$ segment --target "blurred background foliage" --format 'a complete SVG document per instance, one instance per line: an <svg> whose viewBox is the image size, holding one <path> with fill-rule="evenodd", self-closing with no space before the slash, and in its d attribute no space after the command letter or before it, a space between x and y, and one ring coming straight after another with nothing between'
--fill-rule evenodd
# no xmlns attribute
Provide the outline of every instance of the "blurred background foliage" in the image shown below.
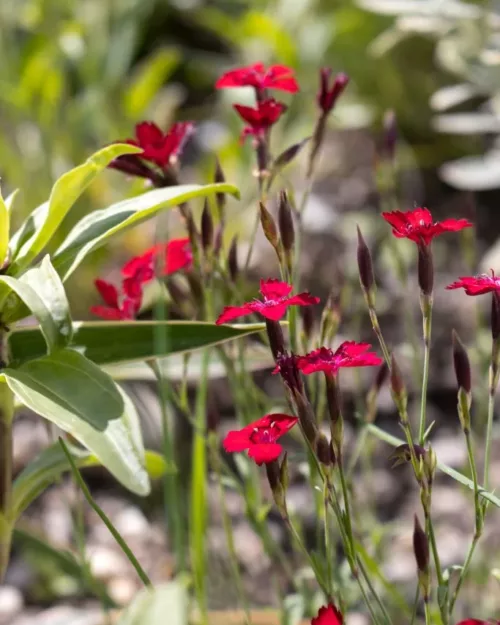
<svg viewBox="0 0 500 625"><path fill-rule="evenodd" d="M314 121L318 68L327 65L350 74L351 83L337 110L334 122L339 127L379 129L386 109L394 109L403 142L403 166L436 172L447 161L479 154L492 144L500 123L497 116L500 54L499 15L492 14L494 2L460 2L449 0L122 0L1 0L0 9L0 169L4 195L18 187L22 192L15 208L15 222L19 223L27 213L46 199L55 178L106 143L133 135L134 123L149 118L166 128L173 120L191 119L197 122L197 134L185 154L182 180L205 182L212 176L214 152L220 156L228 180L242 187L244 201L231 209L241 213L253 203L252 156L250 145L239 144L240 124L230 107L234 101L244 101L250 94L232 90L216 93L213 86L218 74L232 66L255 62L282 63L295 67L302 89L275 138L275 152L310 134ZM79 294L74 314L85 316L95 274L105 268L106 254L126 256L149 245L152 230L143 229L130 234L111 250L101 251L75 275L71 286ZM68 226L84 213L141 190L141 185L110 171L98 180L68 218ZM443 119L441 112L464 104L475 111L487 105L490 124L464 134L463 119Z"/></svg>

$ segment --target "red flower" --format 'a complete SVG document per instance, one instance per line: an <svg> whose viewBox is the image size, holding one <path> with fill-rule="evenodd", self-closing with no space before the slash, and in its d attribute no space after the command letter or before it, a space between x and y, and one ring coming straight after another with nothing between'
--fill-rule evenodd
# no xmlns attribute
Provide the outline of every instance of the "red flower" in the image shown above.
<svg viewBox="0 0 500 625"><path fill-rule="evenodd" d="M335 375L341 367L376 366L382 364L383 360L373 352L369 352L371 345L366 343L357 343L353 341L344 341L334 353L330 348L322 347L315 350L304 356L298 358L298 368L306 375L316 372L321 371Z"/></svg>
<svg viewBox="0 0 500 625"><path fill-rule="evenodd" d="M287 107L282 103L271 98L257 103L257 108L250 107L237 104L233 105L240 116L248 125L243 128L242 135L242 141L247 135L252 135L256 137L262 137L269 128L277 122Z"/></svg>
<svg viewBox="0 0 500 625"><path fill-rule="evenodd" d="M486 621L478 619L466 619L456 624L459 625L500 625L500 621Z"/></svg>
<svg viewBox="0 0 500 625"><path fill-rule="evenodd" d="M182 269L186 269L191 266L193 258L188 238L171 239L167 244L159 244L149 249L141 255L133 258L122 267L122 275L126 278L131 278L143 284L153 279L155 275L155 268L159 255L164 255L163 266L161 267L162 275L169 275Z"/></svg>
<svg viewBox="0 0 500 625"><path fill-rule="evenodd" d="M158 182L158 173L150 166L159 167L162 171L174 164L182 151L187 140L194 131L194 124L190 122L181 122L173 124L165 134L154 122L141 122L135 126L136 138L124 140L125 142L142 148L143 153L135 155L126 155L116 158L110 163L109 167L120 170L127 174L150 178L154 182Z"/></svg>
<svg viewBox="0 0 500 625"><path fill-rule="evenodd" d="M467 295L474 296L492 292L500 293L500 277L496 277L492 269L492 275L490 276L486 274L468 277L460 277L459 280L454 282L445 288L449 290L463 288Z"/></svg>
<svg viewBox="0 0 500 625"><path fill-rule="evenodd" d="M256 89L257 92L261 92L266 89L276 89L292 93L298 92L299 87L293 75L293 70L285 66L279 65L270 66L267 71L262 63L256 63L256 64L227 72L220 77L216 83L216 88L239 87L250 86Z"/></svg>
<svg viewBox="0 0 500 625"><path fill-rule="evenodd" d="M131 320L135 318L140 309L142 301L142 287L137 281L130 279L123 280L122 290L121 294L115 286L101 279L97 279L94 283L102 298L107 306L100 305L91 307L90 312L106 320Z"/></svg>
<svg viewBox="0 0 500 625"><path fill-rule="evenodd" d="M263 301L257 300L243 304L242 306L233 306L225 307L223 311L216 321L217 325L223 324L236 318L254 313L259 313L267 319L274 321L280 320L286 313L286 309L291 305L306 306L319 303L319 298L312 296L307 291L294 296L288 297L292 290L293 286L275 279L260 280L260 292L263 297Z"/></svg>
<svg viewBox="0 0 500 625"><path fill-rule="evenodd" d="M430 211L426 208L418 208L406 212L398 211L382 213L383 218L393 227L393 235L399 238L407 238L418 244L429 245L434 237L450 231L459 231L470 226L474 225L466 219L447 219L441 222L434 222Z"/></svg>
<svg viewBox="0 0 500 625"><path fill-rule="evenodd" d="M298 418L285 414L276 413L266 415L260 419L246 426L240 430L230 431L226 436L223 442L224 449L228 452L241 452L248 449L248 454L258 465L271 462L278 458L282 450L282 446L276 442L279 438L288 432L297 422Z"/></svg>
<svg viewBox="0 0 500 625"><path fill-rule="evenodd" d="M329 113L333 108L338 98L342 93L346 87L349 81L349 77L345 73L340 73L336 75L330 88L329 83L332 72L330 68L322 68L320 71L320 88L317 97L317 101L320 108L325 115Z"/></svg>
<svg viewBox="0 0 500 625"><path fill-rule="evenodd" d="M321 607L316 617L311 620L311 625L343 625L344 621L341 613L336 607L336 606L331 603L326 606Z"/></svg>

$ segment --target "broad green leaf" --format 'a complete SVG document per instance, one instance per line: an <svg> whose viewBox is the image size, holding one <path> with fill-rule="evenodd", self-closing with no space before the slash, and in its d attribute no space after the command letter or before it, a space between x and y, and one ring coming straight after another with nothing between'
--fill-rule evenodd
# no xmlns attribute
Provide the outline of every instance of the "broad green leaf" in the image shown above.
<svg viewBox="0 0 500 625"><path fill-rule="evenodd" d="M138 361L186 352L221 343L262 331L266 328L264 323L248 324L221 325L205 322L175 321L120 321L114 322L99 321L95 322L74 322L73 327L73 335L71 347L99 365L107 365L116 363ZM17 366L44 355L45 349L43 338L38 328L16 328L9 336L12 363ZM158 332L163 330L167 336L161 351L157 340Z"/></svg>
<svg viewBox="0 0 500 625"><path fill-rule="evenodd" d="M42 451L15 479L12 492L12 511L11 518L15 521L20 515L49 485L53 483L65 472L70 470L70 466L61 445L57 442ZM145 462L146 470L151 479L158 479L165 473L167 467L163 458L160 454L152 451L146 451ZM78 468L101 466L102 464L96 455L86 450L66 443ZM174 470L170 467L169 471Z"/></svg>
<svg viewBox="0 0 500 625"><path fill-rule="evenodd" d="M53 259L54 266L64 282L88 254L105 244L111 237L124 231L152 217L161 210L173 208L192 199L201 198L218 193L227 193L238 197L238 189L232 185L224 183L223 184L195 185L184 185L152 190L139 196L120 202L100 211L95 211L82 219L67 236L64 242L56 252Z"/></svg>
<svg viewBox="0 0 500 625"><path fill-rule="evenodd" d="M32 287L45 304L50 313L51 317L58 329L58 333L62 339L62 344L66 345L70 342L72 334L72 321L70 313L69 306L64 287L59 276L52 265L48 254L42 261L40 266L29 270L21 276L20 281Z"/></svg>
<svg viewBox="0 0 500 625"><path fill-rule="evenodd" d="M96 455L102 464L125 486L138 495L147 495L150 489L149 479L144 466L144 454L138 416L132 403L126 394L114 384L111 378L92 362L77 352L69 349L62 349L50 355L28 362L16 369L9 368L2 370L2 375L11 389L23 404L70 434Z"/></svg>
<svg viewBox="0 0 500 625"><path fill-rule="evenodd" d="M398 447L406 442L386 432L373 424L369 424L364 426L374 435L381 440L393 446ZM438 460L437 464L437 468L471 490L474 490L474 485L472 481L461 473L444 464ZM493 494L487 491L481 486L479 486L480 496L500 508L500 499Z"/></svg>
<svg viewBox="0 0 500 625"><path fill-rule="evenodd" d="M2 267L5 261L7 255L8 249L9 240L10 222L10 215L8 207L5 202L0 191L0 267Z"/></svg>
<svg viewBox="0 0 500 625"><path fill-rule="evenodd" d="M9 290L14 292L20 300L24 303L26 307L37 319L40 325L40 332L44 339L45 345L42 353L52 350L65 345L70 337L70 332L63 327L59 326L41 296L27 283L15 278L8 276L0 276L0 285L4 285L7 289L3 296L8 295ZM6 311L3 315L4 324L8 316L9 300L8 296L2 309ZM18 301L16 297L14 300L16 306Z"/></svg>
<svg viewBox="0 0 500 625"><path fill-rule="evenodd" d="M57 230L68 212L76 201L98 174L104 170L111 161L121 155L142 152L135 146L124 144L113 144L102 149L94 154L84 163L66 173L57 180L53 187L49 200L36 210L36 224L32 235L27 239L18 252L9 270L12 275L16 275L27 267L33 259L41 253ZM26 224L20 230L30 229ZM35 221L34 215L31 223Z"/></svg>
<svg viewBox="0 0 500 625"><path fill-rule="evenodd" d="M13 205L19 193L19 189L15 189L5 200L5 205L9 214L13 213L12 212Z"/></svg>
<svg viewBox="0 0 500 625"><path fill-rule="evenodd" d="M177 581L171 581L159 584L151 589L143 589L123 612L115 625L166 625L188 625L188 596L186 586Z"/></svg>

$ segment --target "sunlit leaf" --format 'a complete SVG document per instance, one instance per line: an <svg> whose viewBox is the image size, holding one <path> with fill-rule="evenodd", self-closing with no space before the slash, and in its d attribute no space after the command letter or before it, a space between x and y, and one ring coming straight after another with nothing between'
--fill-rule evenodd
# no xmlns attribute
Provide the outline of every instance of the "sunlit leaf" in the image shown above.
<svg viewBox="0 0 500 625"><path fill-rule="evenodd" d="M115 625L166 625L166 615L168 615L168 625L186 625L188 621L188 596L186 587L179 582L173 581L156 585L153 589L145 589L138 593L132 602L122 613Z"/></svg>

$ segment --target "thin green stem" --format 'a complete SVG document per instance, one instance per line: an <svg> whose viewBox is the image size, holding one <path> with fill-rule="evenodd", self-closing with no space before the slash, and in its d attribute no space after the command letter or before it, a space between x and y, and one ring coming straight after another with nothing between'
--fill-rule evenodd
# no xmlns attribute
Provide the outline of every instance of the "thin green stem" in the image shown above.
<svg viewBox="0 0 500 625"><path fill-rule="evenodd" d="M380 625L379 617L373 608L372 603L368 597L365 589L359 576L359 572L356 572L354 575L359 587L364 601L369 611L374 625Z"/></svg>
<svg viewBox="0 0 500 625"><path fill-rule="evenodd" d="M426 518L427 533L428 533L436 571L436 575L438 582L439 586L443 586L444 581L441 564L437 548L437 544L432 520L430 515L430 511L424 511Z"/></svg>
<svg viewBox="0 0 500 625"><path fill-rule="evenodd" d="M323 496L324 508L324 529L325 551L326 564L328 597L329 599L333 598L333 552L330 537L329 509L328 500L328 488L325 480Z"/></svg>
<svg viewBox="0 0 500 625"><path fill-rule="evenodd" d="M347 534L350 542L351 548L353 554L355 553L355 549L353 532L352 525L352 520L349 496L342 459L339 459L338 464L338 470L340 478L342 493L344 502L345 516L344 514L345 519Z"/></svg>
<svg viewBox="0 0 500 625"><path fill-rule="evenodd" d="M468 550L465 561L456 586L452 597L450 601L449 610L450 619L451 618L454 608L456 602L461 589L464 582L477 545L480 538L480 535L475 534L471 543Z"/></svg>
<svg viewBox="0 0 500 625"><path fill-rule="evenodd" d="M494 355L492 355L492 361L490 365L489 376L489 391L488 400L487 423L485 447L483 485L484 489L489 490L489 479L491 459L491 449L493 436L494 402L495 402L496 374L496 366L494 362Z"/></svg>
<svg viewBox="0 0 500 625"><path fill-rule="evenodd" d="M426 299L428 305L423 305L423 329L424 351L423 376L422 379L421 404L419 427L419 444L423 446L425 442L424 437L426 426L427 389L428 387L429 372L430 356L430 346L432 323L432 301L430 297Z"/></svg>
<svg viewBox="0 0 500 625"><path fill-rule="evenodd" d="M432 625L431 617L430 613L429 602L427 601L424 602L425 623L427 625Z"/></svg>
<svg viewBox="0 0 500 625"><path fill-rule="evenodd" d="M0 382L0 583L2 582L8 565L10 554L13 521L11 508L13 448L12 427L14 412L14 405L13 394L6 382Z"/></svg>
<svg viewBox="0 0 500 625"><path fill-rule="evenodd" d="M412 615L410 623L410 625L414 625L415 620L417 613L418 605L420 594L420 586L421 585L417 584L414 602L413 603Z"/></svg>
<svg viewBox="0 0 500 625"><path fill-rule="evenodd" d="M151 587L151 581L143 569L135 556L121 535L104 512L93 498L74 461L74 460L63 439L59 436L59 442L67 458L76 481L84 496L88 503L100 518L103 522L132 565L143 584L147 587Z"/></svg>
<svg viewBox="0 0 500 625"><path fill-rule="evenodd" d="M383 615L386 622L390 625L392 625L392 621L390 616L378 593L375 588L365 567L359 554L356 558L357 564L362 575L371 593L375 599L378 606Z"/></svg>
<svg viewBox="0 0 500 625"><path fill-rule="evenodd" d="M373 329L376 335L382 350L383 356L386 363L389 368L391 367L391 359L389 351L382 334L376 311L373 307L369 307L369 314Z"/></svg>

